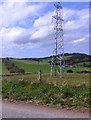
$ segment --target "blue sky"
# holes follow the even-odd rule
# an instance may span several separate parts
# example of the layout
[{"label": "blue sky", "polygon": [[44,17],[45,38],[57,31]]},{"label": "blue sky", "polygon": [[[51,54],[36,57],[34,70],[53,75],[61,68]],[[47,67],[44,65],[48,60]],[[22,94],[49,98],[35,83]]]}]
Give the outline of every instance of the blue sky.
[{"label": "blue sky", "polygon": [[[18,58],[25,57],[40,57],[49,56],[53,54],[54,46],[54,33],[52,20],[52,16],[54,13],[55,8],[54,7],[53,2],[32,2],[32,3],[27,0],[21,0],[24,2],[16,2],[17,0],[7,0],[3,1],[5,2],[0,3],[0,40],[2,40],[2,56],[0,56],[1,57],[20,57]],[[89,54],[89,3],[83,2],[62,2],[61,4],[63,8],[63,12],[64,26],[63,25],[64,31],[64,52],[67,53],[73,53],[73,52],[77,53],[77,52],[81,53],[85,53]]]}]

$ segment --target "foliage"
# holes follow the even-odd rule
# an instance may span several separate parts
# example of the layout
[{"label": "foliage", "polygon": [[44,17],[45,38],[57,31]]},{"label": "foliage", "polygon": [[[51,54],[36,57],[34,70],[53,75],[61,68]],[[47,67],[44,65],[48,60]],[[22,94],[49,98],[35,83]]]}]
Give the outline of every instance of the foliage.
[{"label": "foliage", "polygon": [[71,70],[67,70],[67,73],[73,73],[73,71]]}]

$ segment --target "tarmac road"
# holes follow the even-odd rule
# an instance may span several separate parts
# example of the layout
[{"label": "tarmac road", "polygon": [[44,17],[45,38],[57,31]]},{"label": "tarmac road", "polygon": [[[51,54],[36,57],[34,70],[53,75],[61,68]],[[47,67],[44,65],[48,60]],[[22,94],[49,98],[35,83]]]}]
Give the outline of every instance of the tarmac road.
[{"label": "tarmac road", "polygon": [[4,101],[2,104],[2,118],[89,118],[89,112],[87,111],[81,111],[77,109],[75,109],[69,110],[65,108],[61,109],[63,108],[56,108],[48,106],[37,105],[25,103],[12,103]]}]

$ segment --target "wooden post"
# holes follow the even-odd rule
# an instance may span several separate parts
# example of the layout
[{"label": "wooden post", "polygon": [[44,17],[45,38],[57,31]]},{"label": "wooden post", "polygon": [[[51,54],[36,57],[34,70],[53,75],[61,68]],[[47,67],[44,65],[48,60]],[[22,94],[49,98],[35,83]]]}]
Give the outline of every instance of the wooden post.
[{"label": "wooden post", "polygon": [[55,72],[54,73],[56,77],[57,75],[57,69],[55,67]]},{"label": "wooden post", "polygon": [[42,73],[41,68],[38,73],[38,81],[40,81],[41,83],[42,79]]}]

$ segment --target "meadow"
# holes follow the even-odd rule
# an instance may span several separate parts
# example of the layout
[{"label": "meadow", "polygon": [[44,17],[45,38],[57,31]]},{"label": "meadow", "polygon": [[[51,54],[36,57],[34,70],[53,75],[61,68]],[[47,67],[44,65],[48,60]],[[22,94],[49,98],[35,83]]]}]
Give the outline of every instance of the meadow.
[{"label": "meadow", "polygon": [[79,62],[78,65],[83,65],[81,64],[90,65],[91,67],[91,61],[89,62]]},{"label": "meadow", "polygon": [[5,65],[2,63],[2,60],[0,60],[0,74],[8,74],[9,72]]},{"label": "meadow", "polygon": [[[22,69],[26,72],[30,72],[35,73],[39,71],[41,68],[43,72],[49,72],[50,70],[50,66],[47,64],[40,64],[36,63],[36,65],[34,61],[29,61],[19,60],[13,60],[13,63],[18,66],[18,67]],[[31,64],[29,63],[31,62]],[[33,63],[34,62],[34,65]]]},{"label": "meadow", "polygon": [[[50,76],[50,65],[48,64],[48,60],[44,60],[41,62],[30,60],[26,60],[12,59],[12,62],[17,66],[20,68],[21,68],[26,72],[30,72],[27,74],[19,74],[15,75],[11,74],[12,75],[6,75],[2,77],[2,95],[3,99],[6,99],[20,101],[34,102],[40,104],[44,104],[60,106],[78,107],[83,108],[81,107],[88,108],[89,108],[90,98],[89,92],[91,88],[89,86],[89,73],[78,73],[76,72],[85,71],[89,71],[89,67],[83,67],[79,66],[75,67],[66,67],[65,71],[66,71],[62,76],[62,78],[60,78],[60,75],[54,76]],[[38,78],[38,72],[41,68],[42,72],[42,81],[39,81]],[[8,72],[4,64],[2,66],[4,74]],[[73,73],[67,73],[67,70],[73,70]]]},{"label": "meadow", "polygon": [[[18,67],[22,69],[26,72],[36,73],[37,72],[41,69],[43,73],[49,73],[50,71],[50,65],[48,64],[48,60],[43,60],[43,62],[38,63],[37,61],[35,65],[35,61],[27,60],[13,60],[14,64],[18,66]],[[84,67],[79,66],[75,67],[67,67],[64,69],[66,73],[68,70],[71,70],[75,73],[83,71],[90,71],[90,68],[88,67]],[[88,65],[88,62],[87,63]]]},{"label": "meadow", "polygon": [[3,76],[2,87],[2,93],[3,99],[9,99],[22,101],[35,102],[41,104],[46,104],[60,106],[78,107],[84,107],[89,108],[89,100],[90,102],[89,93],[89,74],[78,74],[74,73],[76,74],[65,74],[61,79],[60,76],[55,77],[55,76],[50,77],[50,75],[48,74],[43,74],[42,77],[42,82],[38,81],[38,75],[36,74],[18,75],[14,76]]}]

